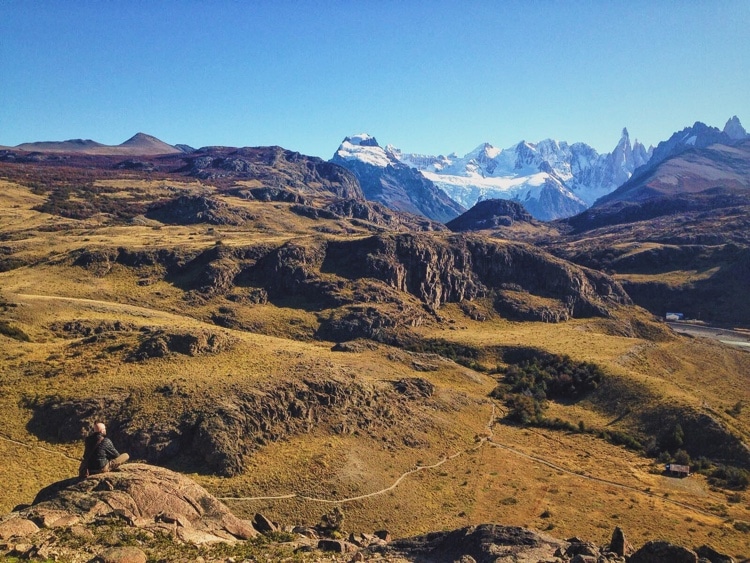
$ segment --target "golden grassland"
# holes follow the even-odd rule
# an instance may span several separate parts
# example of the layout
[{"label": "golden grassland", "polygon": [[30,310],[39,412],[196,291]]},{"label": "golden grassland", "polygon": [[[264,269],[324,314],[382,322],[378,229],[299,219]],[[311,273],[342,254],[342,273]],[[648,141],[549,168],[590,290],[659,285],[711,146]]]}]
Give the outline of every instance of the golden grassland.
[{"label": "golden grassland", "polygon": [[[700,474],[680,480],[663,476],[655,461],[590,435],[519,427],[497,422],[505,414],[503,404],[488,397],[498,380],[490,373],[498,364],[497,347],[531,347],[600,365],[611,379],[642,392],[640,404],[629,405],[631,411],[679,403],[711,413],[747,441],[750,434],[750,407],[730,416],[726,411],[739,401],[750,403],[750,353],[707,340],[674,336],[657,341],[620,328],[647,316],[642,312],[623,311],[617,319],[575,320],[557,324],[510,322],[490,313],[485,322],[471,321],[453,304],[438,311],[443,320],[412,329],[418,338],[460,344],[488,352],[478,360],[485,370],[474,370],[445,359],[432,359],[433,371],[415,371],[413,353],[381,344],[358,352],[332,352],[331,344],[312,339],[318,321],[313,311],[271,304],[238,306],[245,331],[227,329],[206,323],[217,302],[185,302],[183,291],[155,275],[153,283],[141,286],[135,273],[116,264],[104,276],[71,266],[67,253],[80,248],[206,248],[214,244],[278,243],[301,236],[318,236],[316,222],[286,212],[286,205],[236,201],[260,219],[251,227],[111,225],[102,220],[72,221],[35,212],[40,198],[22,186],[0,181],[0,234],[7,234],[3,243],[30,264],[0,274],[0,320],[28,334],[30,343],[0,334],[0,451],[1,513],[32,500],[39,488],[74,474],[82,444],[45,442],[28,428],[32,413],[22,401],[34,397],[92,397],[123,390],[144,392],[140,417],[156,418],[170,408],[170,400],[152,392],[164,383],[176,383],[196,397],[213,397],[227,389],[249,389],[307,374],[351,380],[373,386],[405,377],[424,377],[437,387],[432,400],[414,409],[414,420],[397,420],[394,435],[412,430],[424,440],[422,446],[410,447],[364,434],[332,434],[320,428],[263,446],[252,455],[243,474],[226,479],[195,471],[191,476],[219,497],[268,497],[298,494],[290,499],[225,500],[239,516],[261,512],[284,524],[313,524],[338,501],[345,514],[344,529],[367,531],[386,528],[398,536],[485,522],[530,526],[563,538],[574,535],[600,543],[608,542],[613,528],[619,524],[636,546],[650,539],[667,539],[690,547],[707,543],[734,555],[750,556],[750,536],[732,524],[750,521],[750,494],[714,490]],[[191,332],[206,329],[236,338],[235,346],[215,354],[193,357],[176,355],[130,363],[95,346],[80,346],[80,337],[54,333],[51,324],[82,319]],[[594,428],[630,428],[633,414],[618,419],[591,399],[568,405],[551,403],[547,414]],[[125,198],[136,189],[166,189],[175,183],[114,180],[105,184]],[[407,475],[394,489],[350,502],[345,500],[388,489],[406,472],[455,456],[440,465]],[[122,333],[116,343],[133,344],[134,333]],[[177,187],[186,190],[203,190],[198,183]],[[69,228],[45,231],[52,224]]]}]

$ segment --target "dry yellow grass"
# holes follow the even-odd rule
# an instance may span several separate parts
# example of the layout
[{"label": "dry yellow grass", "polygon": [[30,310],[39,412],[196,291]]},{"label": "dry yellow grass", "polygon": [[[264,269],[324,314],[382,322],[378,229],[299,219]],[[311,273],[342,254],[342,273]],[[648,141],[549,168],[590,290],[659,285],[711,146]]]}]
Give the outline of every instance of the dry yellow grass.
[{"label": "dry yellow grass", "polygon": [[[413,361],[426,359],[386,345],[351,353],[331,352],[331,344],[311,340],[318,323],[316,312],[274,304],[235,306],[248,331],[228,330],[206,322],[224,299],[185,302],[183,291],[154,274],[154,282],[139,286],[140,275],[117,264],[102,276],[70,265],[67,252],[84,248],[183,248],[198,251],[221,241],[226,245],[277,244],[304,236],[317,236],[318,222],[288,213],[288,205],[233,201],[259,218],[249,227],[106,226],[96,221],[53,220],[71,227],[59,232],[38,231],[53,219],[30,209],[40,201],[28,189],[5,182],[0,185],[0,233],[14,234],[6,243],[20,256],[40,262],[0,274],[0,318],[30,335],[31,343],[0,336],[0,482],[4,483],[0,512],[30,501],[39,488],[75,473],[81,444],[40,441],[28,428],[32,412],[23,406],[23,398],[100,396],[114,389],[149,393],[164,383],[177,382],[195,396],[214,396],[228,389],[248,389],[303,375],[330,376],[376,387],[404,377],[424,377],[437,387],[432,400],[414,410],[412,421],[399,420],[392,430],[398,436],[416,427],[425,444],[414,448],[363,434],[332,434],[319,429],[265,445],[250,457],[245,473],[230,479],[195,473],[194,478],[221,497],[264,497],[297,494],[319,499],[294,498],[226,501],[237,514],[251,515],[258,510],[283,523],[314,523],[336,501],[389,489],[405,472],[460,454],[439,466],[407,475],[394,490],[342,504],[346,529],[369,531],[383,527],[402,535],[489,521],[545,529],[559,537],[578,536],[604,544],[618,524],[635,545],[660,537],[693,547],[705,542],[732,554],[750,556],[750,536],[732,527],[732,520],[750,521],[750,496],[742,492],[740,502],[728,502],[728,494],[711,489],[700,475],[681,481],[658,475],[653,461],[590,436],[493,424],[492,442],[483,442],[493,410],[488,394],[496,384],[495,376],[433,357],[434,371],[416,371]],[[614,335],[605,320],[578,320],[557,324],[510,322],[493,316],[486,322],[471,321],[453,304],[439,310],[444,322],[430,322],[412,331],[422,339],[451,342],[482,350],[514,346],[532,347],[601,365],[610,376],[648,390],[641,407],[678,403],[713,413],[740,435],[750,437],[750,408],[733,417],[725,411],[740,400],[750,403],[750,354],[716,343],[681,337],[659,343],[642,337]],[[220,353],[196,357],[177,356],[127,363],[94,347],[71,347],[80,337],[64,338],[50,330],[51,323],[76,320],[123,322],[175,331],[210,330],[233,336],[238,344]],[[572,406],[551,405],[549,414],[602,429],[613,422],[613,416],[584,400]],[[117,181],[105,184],[126,198],[130,189],[166,189],[168,183]],[[143,402],[140,416],[154,418],[171,406],[161,394]],[[498,361],[490,352],[480,362],[492,370]],[[132,343],[133,334],[125,333],[117,342]],[[179,188],[201,190],[198,183]],[[504,405],[495,403],[498,417]]]}]

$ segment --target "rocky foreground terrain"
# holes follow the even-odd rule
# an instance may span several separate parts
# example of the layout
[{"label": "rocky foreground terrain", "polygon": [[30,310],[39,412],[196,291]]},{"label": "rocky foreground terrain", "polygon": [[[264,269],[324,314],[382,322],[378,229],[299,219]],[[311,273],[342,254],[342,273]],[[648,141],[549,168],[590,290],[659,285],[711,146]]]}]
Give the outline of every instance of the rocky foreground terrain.
[{"label": "rocky foreground terrain", "polygon": [[694,550],[662,541],[651,541],[637,549],[629,543],[620,527],[615,528],[609,545],[599,546],[579,538],[557,539],[547,534],[519,527],[483,524],[407,538],[394,539],[386,529],[372,532],[345,532],[340,511],[336,507],[315,526],[283,526],[257,513],[252,521],[237,518],[218,500],[189,478],[163,468],[132,462],[114,472],[57,482],[41,490],[30,506],[20,506],[0,519],[0,546],[8,558],[78,562],[133,563],[152,561],[255,561],[259,557],[276,560],[430,562],[440,563],[559,562],[591,563],[595,562],[666,563],[727,563],[735,560],[705,545]]}]

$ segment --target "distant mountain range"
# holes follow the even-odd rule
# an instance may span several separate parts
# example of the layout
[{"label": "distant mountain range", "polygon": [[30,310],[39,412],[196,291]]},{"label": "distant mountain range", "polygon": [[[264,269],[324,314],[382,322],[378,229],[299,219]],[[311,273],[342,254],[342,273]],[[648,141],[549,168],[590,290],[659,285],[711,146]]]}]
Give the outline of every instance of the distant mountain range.
[{"label": "distant mountain range", "polygon": [[[381,203],[394,210],[420,215],[446,224],[480,201],[495,199],[510,200],[521,204],[534,218],[546,221],[575,216],[597,203],[605,204],[620,200],[648,197],[649,191],[666,189],[664,182],[679,182],[684,170],[676,171],[670,180],[661,172],[659,189],[650,175],[661,163],[686,151],[716,145],[735,146],[749,137],[737,116],[730,118],[722,130],[699,122],[674,134],[655,148],[647,148],[636,140],[632,143],[626,128],[612,152],[601,154],[583,142],[572,143],[547,139],[536,143],[520,142],[506,149],[499,149],[486,142],[462,157],[455,154],[435,156],[405,153],[389,144],[382,148],[373,136],[362,134],[346,137],[330,161],[351,171],[360,184],[366,199]],[[192,154],[197,151],[188,145],[170,145],[150,135],[139,133],[119,145],[106,145],[90,140],[75,139],[57,142],[33,142],[0,149],[30,153],[60,153],[125,157]],[[120,166],[142,165],[136,162]],[[719,166],[714,174],[721,174]]]},{"label": "distant mountain range", "polygon": [[139,156],[183,153],[192,150],[186,145],[170,145],[150,135],[143,133],[138,133],[126,141],[118,145],[105,145],[92,140],[74,139],[63,141],[53,141],[25,143],[11,148],[30,152],[77,153],[90,155],[129,156]]},{"label": "distant mountain range", "polygon": [[498,149],[486,142],[461,158],[454,155],[434,157],[397,153],[402,161],[418,169],[451,197],[467,208],[482,200],[499,198],[520,202],[536,219],[549,220],[574,215],[589,207],[596,199],[610,192],[629,179],[635,169],[648,161],[651,149],[647,149],[639,142],[631,143],[627,129],[624,129],[620,140],[612,153],[601,154],[585,143],[570,144],[549,139],[536,143],[521,142],[506,149]]},{"label": "distant mountain range", "polygon": [[[727,121],[723,131],[698,122],[655,147],[647,148],[636,140],[632,144],[627,129],[623,129],[621,138],[611,153],[600,154],[586,143],[569,143],[548,139],[535,143],[521,142],[506,149],[499,149],[486,142],[462,157],[455,154],[437,156],[406,153],[388,144],[384,149],[368,133],[347,137],[331,161],[351,169],[362,183],[365,194],[391,206],[409,198],[410,189],[407,184],[419,184],[424,193],[432,193],[432,188],[416,178],[400,185],[387,173],[388,179],[382,174],[401,165],[417,171],[461,206],[468,209],[480,201],[491,199],[505,199],[521,203],[536,219],[547,220],[569,217],[582,212],[635,176],[639,176],[666,159],[691,148],[700,148],[716,143],[732,145],[748,136],[736,116]],[[378,184],[388,184],[388,190],[377,188]],[[430,216],[424,209],[416,209],[420,213]],[[423,197],[417,204],[425,202]]]}]

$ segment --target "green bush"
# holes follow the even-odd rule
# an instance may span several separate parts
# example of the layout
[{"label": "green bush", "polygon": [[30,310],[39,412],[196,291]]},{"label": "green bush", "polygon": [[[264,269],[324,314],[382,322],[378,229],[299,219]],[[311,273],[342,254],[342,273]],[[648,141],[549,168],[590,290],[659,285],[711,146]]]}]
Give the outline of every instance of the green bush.
[{"label": "green bush", "polygon": [[691,459],[689,455],[685,450],[679,449],[674,455],[674,463],[681,465],[691,465]]},{"label": "green bush", "polygon": [[750,484],[750,472],[744,469],[731,466],[719,465],[711,472],[708,479],[711,484],[727,489],[738,490],[746,490]]},{"label": "green bush", "polygon": [[530,394],[540,400],[548,398],[557,398],[562,399],[577,398],[586,393],[596,389],[604,378],[604,372],[595,364],[588,362],[576,362],[567,356],[560,356],[540,351],[531,358],[522,360],[517,364],[511,365],[503,371],[504,377],[504,382],[510,386],[513,392]]},{"label": "green bush", "polygon": [[511,396],[506,403],[509,409],[507,417],[509,420],[526,425],[539,422],[542,418],[542,413],[543,407],[541,403],[533,397],[520,394]]}]

